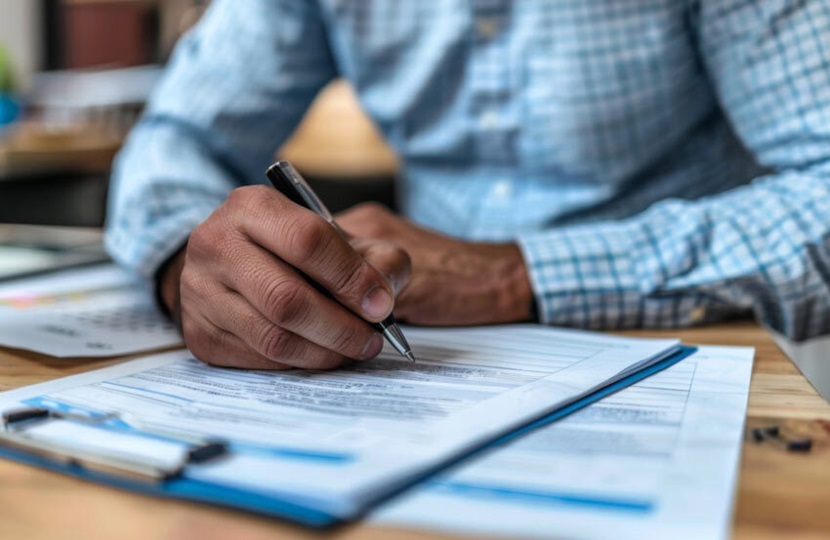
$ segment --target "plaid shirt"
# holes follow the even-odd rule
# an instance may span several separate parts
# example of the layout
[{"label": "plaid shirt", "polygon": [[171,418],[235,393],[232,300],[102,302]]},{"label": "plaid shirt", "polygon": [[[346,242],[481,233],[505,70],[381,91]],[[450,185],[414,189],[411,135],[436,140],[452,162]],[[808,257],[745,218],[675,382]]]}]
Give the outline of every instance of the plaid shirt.
[{"label": "plaid shirt", "polygon": [[830,322],[830,5],[824,0],[280,0],[215,0],[201,24],[181,41],[164,79],[116,164],[106,245],[117,260],[149,277],[237,185],[259,183],[275,150],[289,135],[320,88],[337,75],[349,79],[361,103],[402,159],[401,208],[414,221],[465,239],[518,242],[525,256],[542,323],[595,328],[683,326],[751,312],[771,327],[797,339],[828,332]]}]

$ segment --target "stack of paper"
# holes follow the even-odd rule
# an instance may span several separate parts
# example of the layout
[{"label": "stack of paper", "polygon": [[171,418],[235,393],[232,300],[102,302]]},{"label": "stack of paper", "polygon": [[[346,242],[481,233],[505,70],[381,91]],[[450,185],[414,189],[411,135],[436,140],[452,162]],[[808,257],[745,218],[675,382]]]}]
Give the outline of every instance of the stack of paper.
[{"label": "stack of paper", "polygon": [[[0,394],[0,412],[33,406],[58,411],[77,419],[90,419],[111,447],[112,432],[174,440],[228,440],[231,452],[225,458],[187,466],[179,477],[154,486],[155,492],[218,503],[283,516],[316,526],[358,517],[374,504],[453,461],[547,415],[580,407],[609,391],[677,361],[684,353],[676,341],[630,339],[526,325],[461,329],[405,329],[419,363],[414,364],[387,350],[377,359],[332,372],[295,371],[257,372],[212,368],[195,360],[185,351],[145,358],[105,369]],[[89,423],[54,423],[30,434],[36,444],[60,444],[63,450],[80,440],[87,448],[92,440]],[[5,449],[5,456],[44,464],[17,450]],[[94,476],[123,486],[136,487],[122,479]],[[85,475],[83,469],[69,467],[67,473]]]},{"label": "stack of paper", "polygon": [[461,534],[521,538],[641,539],[645,538],[700,539],[727,538],[754,351],[748,348],[702,347],[696,354],[561,421],[530,432],[417,487],[386,505],[373,515],[378,524],[441,530]]},{"label": "stack of paper", "polygon": [[[529,325],[455,329],[405,328],[419,362],[413,365],[389,348],[376,359],[331,372],[302,371],[268,372],[214,368],[200,363],[185,350],[137,359],[117,366],[0,394],[0,413],[8,414],[0,436],[0,455],[129,489],[240,508],[318,526],[354,519],[387,500],[371,517],[379,525],[509,537],[624,538],[713,538],[726,537],[752,362],[751,348],[706,347],[695,353],[674,340],[632,339]],[[182,344],[176,329],[156,310],[147,289],[111,264],[0,285],[0,344],[61,356],[108,356]],[[194,444],[223,441],[225,455],[203,461],[191,460]]]},{"label": "stack of paper", "polygon": [[102,245],[102,232],[96,229],[9,224],[0,224],[0,280],[19,279],[23,277],[94,264],[102,264],[109,260]]},{"label": "stack of paper", "polygon": [[95,357],[120,355],[182,345],[182,340],[174,325],[160,313],[154,304],[152,294],[145,285],[111,263],[92,267],[46,275],[41,277],[7,282],[0,286],[0,346],[20,348],[59,357]]}]

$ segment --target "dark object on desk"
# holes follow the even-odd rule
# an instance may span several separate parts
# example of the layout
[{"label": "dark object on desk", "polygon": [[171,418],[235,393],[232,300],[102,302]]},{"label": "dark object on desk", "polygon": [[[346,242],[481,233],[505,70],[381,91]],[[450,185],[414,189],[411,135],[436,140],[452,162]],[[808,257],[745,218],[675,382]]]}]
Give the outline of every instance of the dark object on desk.
[{"label": "dark object on desk", "polygon": [[751,432],[753,440],[757,443],[770,442],[790,452],[808,452],[811,450],[813,441],[809,438],[801,438],[793,439],[784,437],[779,426],[770,426],[768,427],[753,428]]}]

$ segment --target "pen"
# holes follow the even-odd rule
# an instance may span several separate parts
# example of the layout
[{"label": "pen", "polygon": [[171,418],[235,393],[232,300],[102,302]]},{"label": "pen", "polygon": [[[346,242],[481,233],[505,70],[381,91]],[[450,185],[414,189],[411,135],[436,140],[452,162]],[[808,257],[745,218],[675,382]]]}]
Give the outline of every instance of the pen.
[{"label": "pen", "polygon": [[[291,164],[285,161],[278,161],[267,170],[266,175],[275,188],[292,201],[313,211],[330,223],[342,236],[346,236],[345,232],[338,226],[327,208],[304,179]],[[407,341],[391,313],[386,319],[372,325],[381,332],[393,347],[404,357],[414,362],[415,358]]]}]

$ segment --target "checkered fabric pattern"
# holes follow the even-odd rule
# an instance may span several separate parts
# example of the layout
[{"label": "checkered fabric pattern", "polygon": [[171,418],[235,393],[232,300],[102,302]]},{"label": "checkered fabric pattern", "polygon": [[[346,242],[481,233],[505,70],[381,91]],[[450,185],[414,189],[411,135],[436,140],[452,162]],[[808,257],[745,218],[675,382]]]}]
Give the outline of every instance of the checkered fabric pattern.
[{"label": "checkered fabric pattern", "polygon": [[595,328],[683,326],[753,312],[762,322],[798,340],[830,331],[830,5],[824,0],[258,0],[215,0],[203,22],[180,43],[164,80],[117,162],[106,242],[116,260],[149,277],[237,185],[259,183],[275,149],[288,137],[318,90],[337,75],[351,81],[364,108],[402,158],[401,208],[411,219],[451,235],[476,240],[518,242],[526,259],[542,323]]}]

